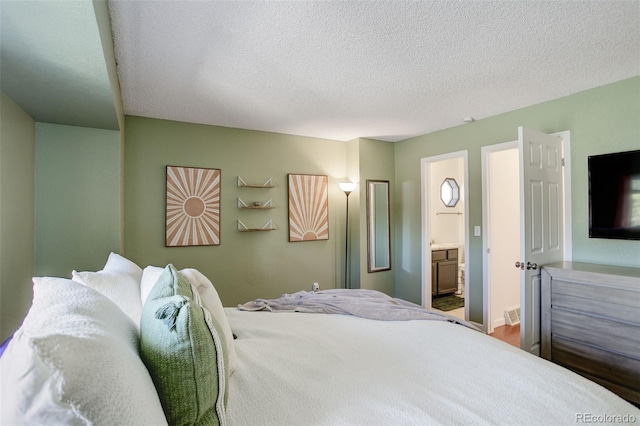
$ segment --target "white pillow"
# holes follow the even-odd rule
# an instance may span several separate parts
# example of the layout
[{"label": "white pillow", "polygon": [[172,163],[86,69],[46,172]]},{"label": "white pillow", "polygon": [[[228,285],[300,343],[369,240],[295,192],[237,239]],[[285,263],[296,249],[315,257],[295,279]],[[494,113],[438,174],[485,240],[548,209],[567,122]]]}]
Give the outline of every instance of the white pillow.
[{"label": "white pillow", "polygon": [[140,287],[143,270],[133,262],[113,252],[110,254],[103,270],[96,272],[78,272],[74,270],[72,273],[72,279],[98,291],[116,303],[135,323],[139,327],[140,319],[142,311],[142,304],[140,301]]},{"label": "white pillow", "polygon": [[149,374],[138,354],[138,332],[134,323],[109,299],[92,289],[70,280],[59,278],[36,278],[34,282],[34,297],[32,306],[22,326],[0,360],[2,372],[2,424],[167,424],[162,407]]},{"label": "white pillow", "polygon": [[152,266],[150,265],[144,268],[142,275],[140,287],[140,296],[142,305],[144,306],[149,294],[160,276],[165,269],[157,266]]},{"label": "white pillow", "polygon": [[[213,320],[217,322],[223,332],[226,349],[228,368],[230,376],[236,370],[238,361],[237,355],[235,349],[233,335],[221,301],[218,294],[210,280],[203,274],[197,270],[192,268],[187,268],[179,271],[196,290],[201,298],[203,306],[211,313]],[[144,268],[141,283],[141,300],[144,305],[150,292],[165,268],[150,265]]]},{"label": "white pillow", "polygon": [[211,314],[214,319],[219,325],[223,332],[225,343],[227,347],[229,376],[236,370],[238,361],[235,349],[233,334],[221,301],[217,292],[211,281],[203,274],[197,270],[192,268],[186,268],[180,271],[180,272],[198,292],[204,306]]},{"label": "white pillow", "polygon": [[70,405],[61,401],[56,389],[57,381],[52,375],[51,371],[34,350],[31,345],[29,337],[25,336],[21,327],[15,333],[10,343],[0,359],[0,381],[1,397],[0,424],[4,425],[25,424],[70,424],[77,424],[81,421],[73,412]]}]

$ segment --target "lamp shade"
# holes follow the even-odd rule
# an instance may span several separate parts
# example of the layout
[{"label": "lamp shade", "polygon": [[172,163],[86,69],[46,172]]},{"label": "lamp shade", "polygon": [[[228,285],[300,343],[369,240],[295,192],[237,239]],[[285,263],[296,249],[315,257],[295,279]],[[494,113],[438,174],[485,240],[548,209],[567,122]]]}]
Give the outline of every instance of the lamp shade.
[{"label": "lamp shade", "polygon": [[356,184],[351,182],[343,182],[339,183],[339,185],[340,188],[343,192],[348,193],[352,192],[356,188]]}]

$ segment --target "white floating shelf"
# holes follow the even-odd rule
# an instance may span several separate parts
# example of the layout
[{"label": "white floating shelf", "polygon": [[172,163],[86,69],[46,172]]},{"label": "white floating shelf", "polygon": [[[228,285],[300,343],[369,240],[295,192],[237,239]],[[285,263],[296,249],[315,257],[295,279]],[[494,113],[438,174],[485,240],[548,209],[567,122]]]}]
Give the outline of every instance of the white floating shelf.
[{"label": "white floating shelf", "polygon": [[274,186],[272,182],[272,178],[269,178],[264,184],[246,183],[239,175],[237,183],[238,187],[257,188],[273,188]]},{"label": "white floating shelf", "polygon": [[243,232],[249,232],[268,231],[272,231],[277,229],[275,225],[271,219],[267,221],[267,223],[260,228],[249,228],[240,220],[236,221],[238,222],[238,231]]}]

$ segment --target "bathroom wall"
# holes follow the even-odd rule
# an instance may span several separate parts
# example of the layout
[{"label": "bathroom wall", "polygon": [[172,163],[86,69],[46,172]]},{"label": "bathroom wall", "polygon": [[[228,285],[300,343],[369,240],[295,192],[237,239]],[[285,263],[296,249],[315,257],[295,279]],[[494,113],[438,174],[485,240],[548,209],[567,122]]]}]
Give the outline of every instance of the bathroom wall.
[{"label": "bathroom wall", "polygon": [[[431,238],[436,244],[449,243],[455,243],[464,244],[464,205],[462,197],[455,207],[446,207],[440,199],[440,186],[446,178],[454,178],[458,184],[461,191],[463,191],[464,177],[463,162],[462,158],[453,158],[437,162],[431,164],[430,171],[430,183],[429,198],[430,207]],[[464,256],[464,250],[460,250],[460,256]],[[460,215],[450,213],[461,213]]]}]

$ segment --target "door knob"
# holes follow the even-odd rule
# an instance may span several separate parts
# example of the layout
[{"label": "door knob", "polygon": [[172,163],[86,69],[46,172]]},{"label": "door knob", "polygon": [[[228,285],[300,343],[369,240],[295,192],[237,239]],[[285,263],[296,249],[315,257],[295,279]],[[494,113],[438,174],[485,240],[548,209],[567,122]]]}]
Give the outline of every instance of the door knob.
[{"label": "door knob", "polygon": [[520,269],[523,270],[525,266],[523,262],[517,261],[515,263],[515,267]]},{"label": "door knob", "polygon": [[527,262],[526,267],[527,270],[534,269],[532,270],[536,270],[538,267],[539,266],[535,263]]}]

